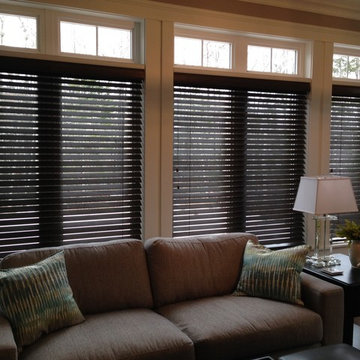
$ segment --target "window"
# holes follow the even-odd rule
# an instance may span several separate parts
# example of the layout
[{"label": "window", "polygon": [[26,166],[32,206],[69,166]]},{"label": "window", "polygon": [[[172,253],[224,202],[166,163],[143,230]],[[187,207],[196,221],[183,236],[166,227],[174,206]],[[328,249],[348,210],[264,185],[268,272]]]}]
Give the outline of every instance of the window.
[{"label": "window", "polygon": [[174,51],[174,64],[178,66],[192,66],[202,70],[211,69],[224,69],[243,74],[253,72],[283,76],[310,77],[311,69],[311,52],[312,47],[310,42],[300,39],[271,36],[264,34],[237,33],[229,30],[219,29],[214,28],[210,29],[199,28],[182,24],[175,24]]},{"label": "window", "polygon": [[34,247],[66,243],[110,240],[125,237],[141,238],[142,180],[142,87],[143,71],[126,69],[0,57],[0,135],[3,140],[0,149],[0,196],[0,256],[12,251]]},{"label": "window", "polygon": [[67,53],[87,55],[116,58],[131,59],[132,57],[132,30],[110,27],[100,26],[88,24],[60,21],[60,42],[61,52]]},{"label": "window", "polygon": [[208,40],[195,38],[175,36],[175,64],[181,65],[198,66],[215,68],[230,69],[231,67],[231,51],[232,47],[230,42]]},{"label": "window", "polygon": [[[356,199],[359,207],[360,203],[360,87],[338,86],[334,85],[333,89],[331,113],[331,132],[330,155],[330,168],[335,175],[349,176],[351,179]],[[358,213],[352,214],[338,214],[339,221],[343,222],[345,218],[358,221],[359,217]]]},{"label": "window", "polygon": [[173,235],[180,236],[237,231],[248,231],[258,235],[262,243],[279,247],[300,242],[303,235],[303,219],[302,214],[292,211],[299,181],[304,172],[305,150],[305,130],[308,84],[301,83],[259,80],[252,80],[184,74],[176,73],[175,77],[174,124],[173,222]]},{"label": "window", "polygon": [[333,77],[338,78],[353,79],[360,80],[360,56],[354,56],[343,54],[333,54]]},{"label": "window", "polygon": [[51,6],[51,8],[33,7],[2,4],[0,8],[0,48],[8,52],[13,51],[35,55],[41,55],[41,58],[49,58],[49,56],[63,57],[68,58],[79,58],[94,62],[98,60],[117,63],[144,63],[143,20],[107,13],[89,13],[74,9],[74,10]]},{"label": "window", "polygon": [[11,14],[0,13],[0,45],[3,46],[15,47],[29,49],[37,49],[37,21],[36,17],[27,16]]},{"label": "window", "polygon": [[266,72],[294,75],[298,74],[297,67],[298,52],[293,49],[277,48],[262,46],[248,45],[247,60],[247,70],[249,71]]}]

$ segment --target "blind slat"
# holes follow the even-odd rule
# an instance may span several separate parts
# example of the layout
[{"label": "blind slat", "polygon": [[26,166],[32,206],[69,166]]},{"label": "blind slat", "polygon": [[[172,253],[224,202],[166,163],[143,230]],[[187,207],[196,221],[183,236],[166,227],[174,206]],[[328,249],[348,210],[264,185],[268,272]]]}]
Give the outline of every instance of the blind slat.
[{"label": "blind slat", "polygon": [[[333,86],[332,104],[331,111],[331,127],[330,150],[330,167],[333,174],[351,177],[355,197],[360,208],[360,87],[346,86]],[[338,220],[341,224],[346,219],[358,221],[358,212],[351,214],[338,214]],[[338,222],[332,221],[331,223],[332,231],[334,232]]]}]

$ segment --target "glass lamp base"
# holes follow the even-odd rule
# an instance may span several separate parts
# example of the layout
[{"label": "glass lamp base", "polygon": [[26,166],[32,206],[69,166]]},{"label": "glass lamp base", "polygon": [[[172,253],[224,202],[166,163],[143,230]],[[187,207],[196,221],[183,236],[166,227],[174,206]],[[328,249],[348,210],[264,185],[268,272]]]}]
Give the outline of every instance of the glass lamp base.
[{"label": "glass lamp base", "polygon": [[330,255],[329,256],[325,256],[323,259],[324,262],[326,262],[328,268],[329,267],[334,266],[341,265],[341,261],[340,260],[335,258],[334,256]]},{"label": "glass lamp base", "polygon": [[[336,266],[341,264],[340,260],[336,259],[332,254],[332,243],[329,238],[330,221],[337,220],[337,217],[332,215],[326,215],[322,216],[314,216],[315,224],[315,243],[314,254],[307,263],[309,263],[315,267],[320,268]],[[319,255],[320,251],[319,247],[320,239],[322,237],[323,250],[322,252],[323,256]],[[327,252],[327,244],[329,244],[329,252]],[[330,255],[325,255],[328,253]]]},{"label": "glass lamp base", "polygon": [[341,265],[341,261],[333,256],[329,255],[331,256],[316,257],[318,256],[307,257],[306,263],[313,266],[317,268],[322,268],[336,266]]}]

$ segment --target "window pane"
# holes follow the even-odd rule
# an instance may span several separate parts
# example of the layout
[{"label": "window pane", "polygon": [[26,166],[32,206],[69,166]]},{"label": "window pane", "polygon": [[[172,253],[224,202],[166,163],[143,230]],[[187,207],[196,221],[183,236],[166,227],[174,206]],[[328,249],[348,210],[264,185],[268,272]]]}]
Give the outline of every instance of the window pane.
[{"label": "window pane", "polygon": [[131,32],[132,31],[128,30],[106,27],[98,27],[98,55],[111,57],[131,59]]},{"label": "window pane", "polygon": [[37,19],[34,17],[22,16],[16,15],[0,14],[0,45],[6,46],[17,47],[32,49],[37,49]]},{"label": "window pane", "polygon": [[60,22],[61,44],[61,52],[65,52],[78,54],[91,55],[96,55],[96,26],[76,23],[63,22]]},{"label": "window pane", "polygon": [[231,44],[226,42],[213,41],[203,40],[203,66],[207,67],[211,67],[222,68],[230,69],[231,65],[230,62],[231,48]]},{"label": "window pane", "polygon": [[334,77],[343,78],[347,78],[347,76],[348,70],[347,72],[348,64],[348,56],[346,55],[334,54],[333,59],[333,75]]},{"label": "window pane", "polygon": [[270,72],[274,73],[291,74],[297,74],[297,51],[293,49],[272,48],[268,47],[248,45],[248,57],[247,70],[249,71]]},{"label": "window pane", "polygon": [[297,51],[289,49],[273,48],[272,51],[272,72],[278,73],[289,74],[296,74],[297,72],[296,65],[297,61]]},{"label": "window pane", "polygon": [[351,79],[360,79],[360,57],[354,56],[349,56],[349,67],[348,78]]},{"label": "window pane", "polygon": [[201,54],[202,40],[198,39],[179,37],[175,37],[175,64],[183,65],[202,66],[202,56]]},{"label": "window pane", "polygon": [[270,72],[271,70],[271,49],[270,47],[266,47],[249,45],[248,47],[247,68],[248,71],[253,71]]}]

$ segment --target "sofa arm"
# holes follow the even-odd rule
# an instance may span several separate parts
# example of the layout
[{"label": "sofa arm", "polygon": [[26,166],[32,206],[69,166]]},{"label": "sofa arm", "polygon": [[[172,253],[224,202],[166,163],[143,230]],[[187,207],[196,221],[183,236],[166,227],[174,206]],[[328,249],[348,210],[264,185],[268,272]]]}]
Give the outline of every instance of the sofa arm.
[{"label": "sofa arm", "polygon": [[0,360],[17,360],[17,348],[11,327],[7,319],[0,315]]},{"label": "sofa arm", "polygon": [[323,345],[339,343],[343,342],[344,307],[344,295],[343,290],[341,287],[325,281],[303,272],[301,274],[301,283],[302,299],[306,307],[316,312],[321,316],[323,323],[323,336],[322,343]]}]

